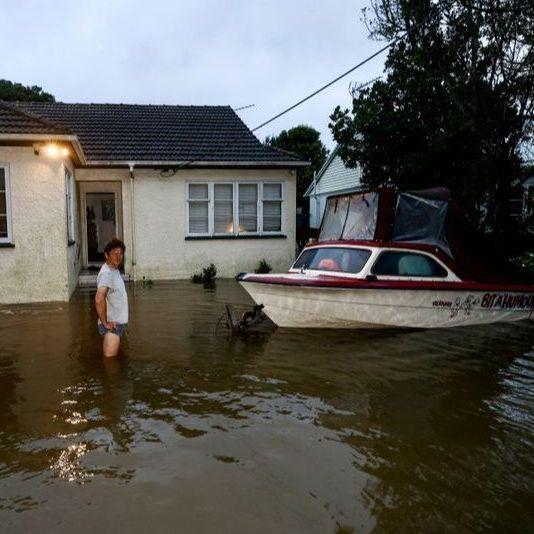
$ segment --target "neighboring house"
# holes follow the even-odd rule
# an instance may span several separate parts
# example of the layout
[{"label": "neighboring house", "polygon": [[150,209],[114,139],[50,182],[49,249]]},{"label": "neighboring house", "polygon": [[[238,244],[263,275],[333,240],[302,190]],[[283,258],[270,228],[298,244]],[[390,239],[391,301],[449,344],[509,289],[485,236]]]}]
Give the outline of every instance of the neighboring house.
[{"label": "neighboring house", "polygon": [[522,159],[521,168],[521,179],[515,184],[510,201],[511,212],[512,216],[518,219],[521,223],[526,224],[530,231],[534,231],[534,147],[531,143],[523,143],[520,147],[520,154]]},{"label": "neighboring house", "polygon": [[211,263],[216,265],[220,277],[232,277],[238,272],[252,269],[263,257],[277,269],[286,269],[295,256],[296,167],[309,164],[296,157],[261,144],[229,106],[178,106],[42,103],[38,102],[0,103],[0,303],[68,300],[78,283],[80,270],[101,265],[103,248],[109,237],[118,236],[126,242],[125,273],[131,280],[188,278],[194,272]]},{"label": "neighboring house", "polygon": [[338,154],[339,146],[336,146],[323,166],[317,174],[304,195],[310,198],[310,228],[319,228],[326,204],[326,200],[328,196],[353,192],[360,188],[361,170],[359,166],[354,169],[347,168]]}]

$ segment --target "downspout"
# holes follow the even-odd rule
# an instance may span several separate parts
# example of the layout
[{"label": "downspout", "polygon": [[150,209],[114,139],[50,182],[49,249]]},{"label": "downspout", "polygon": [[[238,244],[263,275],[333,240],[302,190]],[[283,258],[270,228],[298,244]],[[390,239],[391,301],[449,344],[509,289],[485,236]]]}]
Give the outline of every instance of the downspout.
[{"label": "downspout", "polygon": [[134,182],[134,164],[130,163],[129,167],[130,175],[130,181],[131,203],[131,231],[132,241],[131,246],[132,268],[132,280],[135,284],[136,278],[136,268],[135,245],[135,212],[134,205],[135,199]]},{"label": "downspout", "polygon": [[[318,216],[317,193],[317,189],[316,191],[317,183],[317,173],[314,169],[313,178],[313,201],[315,205],[314,206],[314,227],[316,227],[317,226]],[[311,228],[311,225],[309,220],[309,225]],[[310,207],[310,213],[311,211],[311,205]]]}]

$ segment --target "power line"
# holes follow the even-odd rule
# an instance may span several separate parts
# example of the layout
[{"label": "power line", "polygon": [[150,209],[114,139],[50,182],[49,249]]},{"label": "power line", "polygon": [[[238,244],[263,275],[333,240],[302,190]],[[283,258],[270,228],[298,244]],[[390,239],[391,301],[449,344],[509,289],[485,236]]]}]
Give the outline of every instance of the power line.
[{"label": "power line", "polygon": [[[254,132],[270,123],[289,112],[326,89],[338,81],[367,63],[400,41],[426,23],[430,18],[433,13],[429,12],[427,16],[420,22],[408,30],[402,35],[394,39],[376,52],[366,58],[350,69],[335,78],[315,91],[266,121],[252,129],[251,132]],[[197,160],[190,160],[173,169],[173,175],[179,170],[190,165]],[[228,147],[231,143],[227,143]]]},{"label": "power line", "polygon": [[431,10],[426,17],[420,22],[408,30],[402,35],[392,40],[386,45],[350,69],[335,78],[312,93],[297,102],[263,123],[259,125],[251,130],[253,132],[263,127],[289,112],[308,100],[315,96],[338,81],[370,61],[403,39],[427,22],[433,14]]},{"label": "power line", "polygon": [[396,39],[385,46],[353,67],[310,94],[263,123],[251,130],[253,132],[263,127],[284,115],[318,94],[338,81],[370,61],[392,46],[405,36],[403,36]]}]

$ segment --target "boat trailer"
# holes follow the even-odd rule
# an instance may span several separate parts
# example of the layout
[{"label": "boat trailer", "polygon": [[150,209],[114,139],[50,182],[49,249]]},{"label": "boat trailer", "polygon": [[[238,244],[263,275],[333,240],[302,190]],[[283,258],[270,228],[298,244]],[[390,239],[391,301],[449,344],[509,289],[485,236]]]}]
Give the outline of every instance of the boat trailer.
[{"label": "boat trailer", "polygon": [[261,324],[266,319],[266,315],[262,311],[265,305],[261,304],[255,305],[252,309],[243,313],[239,320],[237,314],[233,306],[229,304],[225,304],[226,318],[226,324],[228,329],[232,331],[232,334],[239,334],[244,332],[250,327]]}]

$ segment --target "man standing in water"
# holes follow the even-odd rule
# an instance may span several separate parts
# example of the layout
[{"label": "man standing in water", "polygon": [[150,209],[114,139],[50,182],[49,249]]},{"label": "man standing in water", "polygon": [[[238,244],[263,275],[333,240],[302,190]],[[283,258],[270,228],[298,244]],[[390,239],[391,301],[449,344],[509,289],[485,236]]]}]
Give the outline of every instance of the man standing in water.
[{"label": "man standing in water", "polygon": [[97,292],[95,298],[95,302],[98,319],[98,330],[103,339],[103,351],[104,357],[115,357],[118,353],[121,337],[124,333],[128,322],[128,302],[126,290],[119,268],[123,260],[125,246],[123,242],[114,238],[105,246],[104,251],[105,262],[102,266],[97,278]]}]

